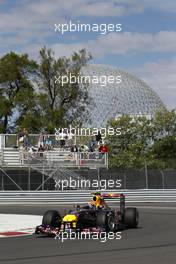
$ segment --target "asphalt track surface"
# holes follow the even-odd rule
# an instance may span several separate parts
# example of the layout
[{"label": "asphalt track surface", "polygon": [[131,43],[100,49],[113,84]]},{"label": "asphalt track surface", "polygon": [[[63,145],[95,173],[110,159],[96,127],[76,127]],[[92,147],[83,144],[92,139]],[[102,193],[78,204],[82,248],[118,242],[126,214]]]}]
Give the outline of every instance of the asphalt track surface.
[{"label": "asphalt track surface", "polygon": [[[122,231],[122,240],[110,240],[105,243],[93,240],[67,240],[63,243],[52,238],[38,237],[29,236],[9,238],[4,238],[0,239],[0,263],[19,264],[35,264],[39,263],[46,264],[58,264],[73,263],[77,264],[81,263],[86,264],[94,263],[97,264],[102,263],[113,264],[117,263],[122,264],[129,264],[137,263],[141,264],[156,263],[165,264],[176,263],[176,204],[162,205],[158,205],[150,204],[146,206],[139,206],[140,218],[139,228]],[[0,206],[0,213],[39,214],[43,214],[46,209],[56,209],[56,206],[43,206],[21,206],[17,207],[11,206]]]}]

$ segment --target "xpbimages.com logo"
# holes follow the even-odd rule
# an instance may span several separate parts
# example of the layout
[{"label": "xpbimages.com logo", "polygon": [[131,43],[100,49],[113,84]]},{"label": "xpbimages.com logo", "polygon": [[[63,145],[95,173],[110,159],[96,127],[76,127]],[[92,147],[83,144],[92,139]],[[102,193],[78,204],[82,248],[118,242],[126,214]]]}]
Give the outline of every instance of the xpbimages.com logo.
[{"label": "xpbimages.com logo", "polygon": [[102,242],[100,243],[105,243],[109,240],[121,240],[122,237],[121,232],[102,232],[92,232],[88,231],[76,232],[70,229],[68,230],[63,232],[59,232],[55,238],[57,240],[63,243],[64,242],[68,240],[96,240]]},{"label": "xpbimages.com logo", "polygon": [[67,75],[65,75],[55,76],[55,84],[59,84],[62,86],[66,85],[67,84],[100,84],[100,86],[107,86],[107,84],[120,84],[122,81],[121,75],[115,75],[117,76],[111,75],[103,75],[99,76],[93,75],[94,76],[83,75],[79,75],[79,74],[76,76],[71,73]]},{"label": "xpbimages.com logo", "polygon": [[98,33],[102,35],[105,35],[111,32],[121,32],[122,30],[122,24],[112,24],[100,23],[102,24],[95,23],[91,24],[87,23],[80,23],[80,21],[74,22],[71,21],[71,20],[67,23],[63,23],[55,24],[54,27],[55,25],[54,31],[62,34],[63,35],[67,32],[93,32]]},{"label": "xpbimages.com logo", "polygon": [[93,128],[87,127],[89,128],[72,127],[71,125],[67,128],[58,128],[60,129],[55,128],[55,136],[61,139],[65,139],[66,134],[67,135],[76,136],[95,136],[99,134],[100,133],[103,138],[105,138],[109,135],[110,136],[119,136],[123,133],[122,132],[120,127],[112,128],[114,127],[107,127]]},{"label": "xpbimages.com logo", "polygon": [[67,190],[68,188],[77,189],[93,189],[91,188],[99,189],[103,191],[104,191],[110,188],[111,189],[121,188],[122,184],[122,180],[120,179],[112,180],[114,179],[101,179],[103,180],[92,179],[91,181],[87,179],[75,179],[71,177],[67,178],[69,179],[59,180],[58,180],[55,186],[62,190]]}]

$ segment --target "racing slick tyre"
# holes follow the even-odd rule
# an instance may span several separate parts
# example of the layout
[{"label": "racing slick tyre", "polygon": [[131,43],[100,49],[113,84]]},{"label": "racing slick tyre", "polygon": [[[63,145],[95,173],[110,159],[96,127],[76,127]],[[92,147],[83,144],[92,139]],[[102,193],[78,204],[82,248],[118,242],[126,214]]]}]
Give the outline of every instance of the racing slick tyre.
[{"label": "racing slick tyre", "polygon": [[107,231],[114,231],[115,227],[115,217],[113,213],[112,212],[100,211],[99,211],[97,215],[96,223],[98,227],[104,228]]},{"label": "racing slick tyre", "polygon": [[124,214],[124,224],[129,228],[136,228],[138,224],[139,214],[138,215],[138,210],[135,208],[126,208]]},{"label": "racing slick tyre", "polygon": [[43,217],[42,221],[42,225],[46,226],[47,225],[53,227],[60,227],[61,225],[61,223],[62,219],[60,215],[57,211],[53,210],[48,210],[50,211],[46,211]]}]

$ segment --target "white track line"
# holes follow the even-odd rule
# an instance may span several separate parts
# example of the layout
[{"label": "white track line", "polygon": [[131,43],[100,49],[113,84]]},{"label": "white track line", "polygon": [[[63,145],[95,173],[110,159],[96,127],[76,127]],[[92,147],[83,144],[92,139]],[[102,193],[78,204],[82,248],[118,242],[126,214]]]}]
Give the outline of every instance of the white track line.
[{"label": "white track line", "polygon": [[[41,224],[42,218],[42,216],[34,215],[28,215],[10,214],[0,214],[0,238],[5,237],[17,236],[25,235],[29,235],[33,233],[35,229],[36,226]],[[13,233],[15,233],[11,235],[9,235],[8,232]]]}]

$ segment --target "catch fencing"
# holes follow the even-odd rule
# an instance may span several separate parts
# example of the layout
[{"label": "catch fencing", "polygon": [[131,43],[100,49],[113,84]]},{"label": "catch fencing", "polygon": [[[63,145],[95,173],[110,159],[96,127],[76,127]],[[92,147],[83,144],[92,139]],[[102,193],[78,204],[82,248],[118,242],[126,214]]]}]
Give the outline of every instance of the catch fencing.
[{"label": "catch fencing", "polygon": [[[162,190],[171,189],[176,189],[176,170],[173,169],[163,170],[146,169],[144,168],[140,170],[134,169],[127,170],[98,168],[93,169],[89,169],[83,168],[79,169],[71,168],[73,169],[59,167],[55,168],[52,167],[48,169],[44,168],[32,167],[28,166],[28,168],[19,168],[13,169],[7,168],[3,170],[0,170],[0,191],[23,191],[48,190],[52,191],[57,190],[68,190],[66,189],[75,190],[95,190],[99,188],[104,189],[111,190],[116,189],[117,191],[120,189],[164,189]],[[71,186],[65,189],[59,188],[58,181],[61,180],[68,180],[71,178],[76,182]],[[83,181],[83,185],[80,184],[81,180]],[[96,183],[99,183],[98,187]]]},{"label": "catch fencing", "polygon": [[[164,170],[152,169],[145,167],[141,169],[120,169],[116,168],[112,169],[108,169],[108,170],[103,168],[95,169],[88,169],[74,170],[74,173],[76,173],[84,178],[89,180],[92,181],[96,179],[99,181],[102,181],[102,185],[103,185],[103,181],[113,180],[114,181],[120,180],[121,182],[121,189],[176,189],[176,170],[174,169],[166,169]],[[107,189],[113,189],[107,186],[106,186]]]}]

